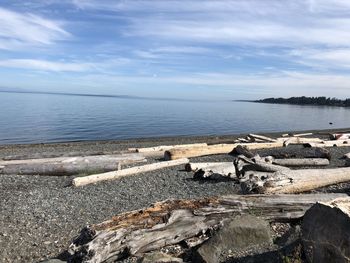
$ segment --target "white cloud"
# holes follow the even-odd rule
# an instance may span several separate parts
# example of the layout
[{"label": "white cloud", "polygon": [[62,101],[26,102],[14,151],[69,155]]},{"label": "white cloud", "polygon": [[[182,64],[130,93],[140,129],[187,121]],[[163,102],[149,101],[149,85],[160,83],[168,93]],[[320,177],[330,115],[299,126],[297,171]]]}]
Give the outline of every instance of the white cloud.
[{"label": "white cloud", "polygon": [[0,48],[5,49],[16,49],[21,46],[42,45],[47,45],[70,37],[69,33],[63,29],[59,23],[30,13],[23,14],[0,7]]},{"label": "white cloud", "polygon": [[9,68],[19,68],[33,70],[47,71],[62,72],[81,72],[90,70],[95,69],[95,65],[90,63],[75,63],[55,62],[43,60],[29,59],[8,59],[6,60],[0,60],[0,67]]}]

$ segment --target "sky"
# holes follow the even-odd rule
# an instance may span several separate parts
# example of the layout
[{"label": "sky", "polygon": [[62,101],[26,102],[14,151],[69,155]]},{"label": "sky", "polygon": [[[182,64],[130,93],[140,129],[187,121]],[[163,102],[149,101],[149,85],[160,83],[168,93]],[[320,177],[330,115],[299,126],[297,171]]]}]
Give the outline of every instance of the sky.
[{"label": "sky", "polygon": [[47,0],[37,1],[0,0],[0,88],[55,92],[122,95],[195,99],[255,99],[267,97],[313,96],[327,96],[341,98],[350,97],[350,1],[346,0],[216,0],[67,0]]}]

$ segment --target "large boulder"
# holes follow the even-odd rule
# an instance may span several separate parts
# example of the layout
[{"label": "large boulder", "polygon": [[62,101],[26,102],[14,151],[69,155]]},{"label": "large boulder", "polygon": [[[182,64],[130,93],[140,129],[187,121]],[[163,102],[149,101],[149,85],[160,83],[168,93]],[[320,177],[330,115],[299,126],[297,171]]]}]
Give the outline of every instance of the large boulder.
[{"label": "large boulder", "polygon": [[318,203],[312,206],[305,214],[302,225],[302,242],[305,255],[308,262],[326,263],[333,262],[341,263],[344,262],[350,262],[350,197],[345,198],[339,198],[327,203]]},{"label": "large boulder", "polygon": [[244,215],[234,218],[233,220],[225,222],[223,227],[219,230],[207,241],[201,246],[197,250],[194,257],[194,262],[216,263],[219,262],[220,256],[224,251],[246,249],[261,245],[270,245],[272,242],[270,231],[269,223],[251,215]]}]

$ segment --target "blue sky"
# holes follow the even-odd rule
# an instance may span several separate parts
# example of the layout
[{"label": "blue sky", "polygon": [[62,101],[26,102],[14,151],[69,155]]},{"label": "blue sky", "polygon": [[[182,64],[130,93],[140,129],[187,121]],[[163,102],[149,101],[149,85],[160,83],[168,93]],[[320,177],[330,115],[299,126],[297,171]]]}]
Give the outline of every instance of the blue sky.
[{"label": "blue sky", "polygon": [[0,87],[56,92],[108,94],[182,98],[217,99],[251,99],[275,96],[317,96],[321,95],[341,98],[350,97],[350,0],[240,0],[224,1],[146,0],[142,1],[132,0],[50,0],[34,1],[0,0]]}]

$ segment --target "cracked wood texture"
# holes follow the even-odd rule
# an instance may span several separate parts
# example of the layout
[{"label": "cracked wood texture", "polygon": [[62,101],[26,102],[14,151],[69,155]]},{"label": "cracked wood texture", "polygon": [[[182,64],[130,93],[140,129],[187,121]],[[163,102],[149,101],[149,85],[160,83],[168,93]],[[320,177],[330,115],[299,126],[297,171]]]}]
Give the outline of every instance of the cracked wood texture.
[{"label": "cracked wood texture", "polygon": [[146,252],[158,249],[168,245],[176,244],[184,240],[214,231],[222,226],[223,220],[228,219],[240,214],[249,213],[271,221],[286,221],[300,218],[304,215],[305,211],[318,201],[330,201],[338,197],[347,196],[342,194],[309,194],[307,195],[251,195],[247,196],[233,195],[193,200],[170,200],[156,203],[145,209],[123,213],[115,216],[110,220],[98,224],[85,227],[69,247],[70,262],[110,262],[133,255],[141,255]]}]

